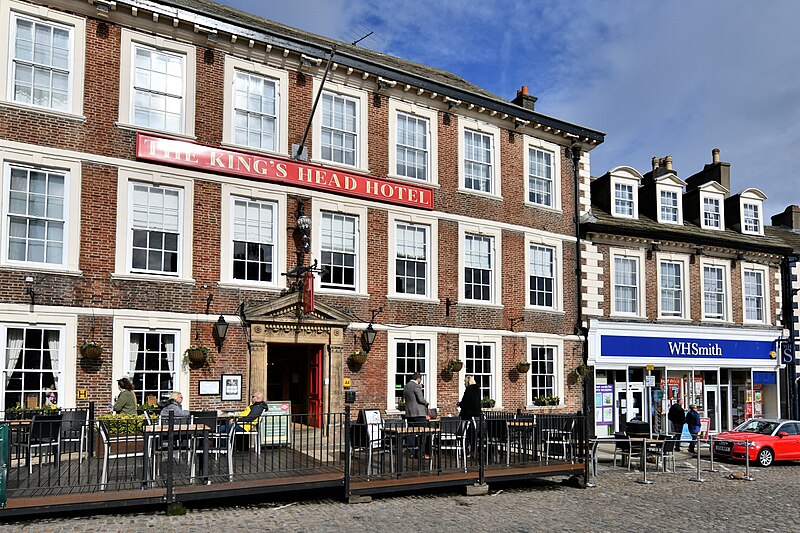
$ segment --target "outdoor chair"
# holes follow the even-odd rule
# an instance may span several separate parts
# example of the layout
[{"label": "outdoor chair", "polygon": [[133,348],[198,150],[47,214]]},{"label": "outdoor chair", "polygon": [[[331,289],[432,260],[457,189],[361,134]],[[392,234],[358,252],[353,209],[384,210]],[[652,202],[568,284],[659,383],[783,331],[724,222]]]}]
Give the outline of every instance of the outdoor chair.
[{"label": "outdoor chair", "polygon": [[[105,490],[108,480],[109,462],[112,460],[124,459],[126,463],[125,471],[136,471],[135,465],[136,457],[144,457],[144,436],[123,434],[125,435],[112,436],[104,421],[97,421],[97,429],[101,439],[102,447],[102,461],[101,490]],[[132,468],[127,466],[127,461],[130,457],[134,459],[134,464]]]},{"label": "outdoor chair", "polygon": [[669,438],[663,439],[663,442],[658,447],[648,451],[648,456],[652,456],[656,458],[656,469],[660,466],[663,472],[667,472],[667,461],[670,461],[672,465],[672,473],[676,473],[675,464],[675,448],[679,440],[670,436]]},{"label": "outdoor chair", "polygon": [[572,460],[574,451],[572,441],[573,434],[575,423],[575,418],[565,420],[561,428],[549,429],[545,431],[545,457],[562,458],[565,460]]},{"label": "outdoor chair", "polygon": [[26,447],[26,456],[30,475],[33,469],[32,458],[35,450],[39,451],[39,461],[41,464],[43,456],[42,452],[46,447],[48,454],[52,453],[55,460],[56,466],[60,466],[60,452],[61,434],[62,414],[56,415],[33,415],[30,425]]},{"label": "outdoor chair", "polygon": [[506,464],[509,460],[509,447],[507,421],[504,419],[484,419],[479,430],[479,440],[484,443],[485,461],[487,465],[491,462],[502,462],[502,455],[506,454]]},{"label": "outdoor chair", "polygon": [[[248,438],[250,448],[254,447],[257,455],[261,454],[262,443],[260,427],[265,414],[263,414],[253,421],[240,423],[238,419],[234,419],[235,425],[237,428],[235,433],[238,440]],[[250,425],[250,429],[245,429],[242,424]]]},{"label": "outdoor chair", "polygon": [[380,427],[376,428],[372,428],[366,423],[352,423],[350,426],[350,451],[351,457],[362,453],[366,454],[366,475],[371,475],[373,471],[373,458],[377,455],[382,460],[385,456],[385,448],[382,436],[382,431]]},{"label": "outdoor chair", "polygon": [[613,466],[616,466],[617,456],[618,452],[620,455],[620,463],[624,466],[627,460],[627,466],[630,471],[632,448],[629,437],[625,433],[619,432],[614,433],[615,444],[613,460]]},{"label": "outdoor chair", "polygon": [[467,469],[466,460],[466,441],[467,429],[470,422],[466,420],[462,420],[458,417],[442,417],[439,423],[440,431],[438,447],[442,451],[455,451],[456,461],[456,467],[460,469],[463,461],[465,473]]},{"label": "outdoor chair", "polygon": [[87,448],[88,410],[75,410],[71,411],[64,411],[62,416],[61,437],[61,451],[71,452],[78,451],[79,455],[79,462],[82,462],[84,458],[84,453]]}]

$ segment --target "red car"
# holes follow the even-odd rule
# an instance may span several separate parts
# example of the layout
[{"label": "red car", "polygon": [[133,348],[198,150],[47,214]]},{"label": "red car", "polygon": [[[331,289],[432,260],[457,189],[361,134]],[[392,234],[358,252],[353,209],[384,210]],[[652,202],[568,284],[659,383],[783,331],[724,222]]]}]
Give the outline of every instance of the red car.
[{"label": "red car", "polygon": [[745,460],[745,453],[749,454],[749,460],[763,467],[768,467],[776,460],[800,460],[800,421],[784,419],[771,419],[760,418],[748,420],[732,431],[724,432],[714,436],[714,456],[740,460]]}]

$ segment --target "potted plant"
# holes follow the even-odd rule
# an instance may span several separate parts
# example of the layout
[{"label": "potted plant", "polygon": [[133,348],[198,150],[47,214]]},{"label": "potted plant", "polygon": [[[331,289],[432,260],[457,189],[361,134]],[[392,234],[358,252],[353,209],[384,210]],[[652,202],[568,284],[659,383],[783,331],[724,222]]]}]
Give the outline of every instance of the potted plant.
[{"label": "potted plant", "polygon": [[80,349],[81,356],[86,359],[93,360],[98,360],[101,356],[103,351],[103,347],[100,343],[93,340],[85,340]]},{"label": "potted plant", "polygon": [[452,373],[456,373],[460,371],[463,367],[463,361],[459,360],[455,359],[457,360],[452,360],[448,361],[447,366],[447,370],[448,370]]},{"label": "potted plant", "polygon": [[[115,454],[142,452],[144,449],[144,435],[143,430],[145,423],[145,416],[142,414],[133,415],[115,414],[101,415],[97,417],[97,421],[105,426],[108,432],[109,438],[109,454]],[[103,444],[102,436],[98,433],[96,447],[98,458],[103,458],[105,451],[105,447]]]},{"label": "potted plant", "polygon": [[406,403],[404,399],[403,398],[399,398],[396,405],[398,411],[405,412],[406,407]]},{"label": "potted plant", "polygon": [[18,402],[16,406],[6,409],[5,414],[5,418],[8,420],[29,420],[35,415],[52,415],[58,414],[62,411],[57,406],[49,404],[41,407],[22,407]]},{"label": "potted plant", "polygon": [[489,408],[494,408],[495,404],[495,400],[487,396],[482,399],[481,404],[482,408],[491,409]]},{"label": "potted plant", "polygon": [[547,396],[545,399],[546,405],[555,406],[559,405],[560,399],[558,396]]},{"label": "potted plant", "polygon": [[358,365],[362,365],[366,362],[368,354],[364,350],[358,349],[351,353],[349,358],[351,362]]},{"label": "potted plant", "polygon": [[213,355],[211,349],[201,344],[193,345],[186,349],[184,353],[183,362],[185,366],[196,367],[200,367],[213,361]]},{"label": "potted plant", "polygon": [[516,364],[516,368],[519,373],[526,373],[530,370],[531,363],[527,361],[521,361]]},{"label": "potted plant", "polygon": [[536,406],[543,406],[547,405],[547,397],[545,396],[538,396],[533,399],[533,404]]}]

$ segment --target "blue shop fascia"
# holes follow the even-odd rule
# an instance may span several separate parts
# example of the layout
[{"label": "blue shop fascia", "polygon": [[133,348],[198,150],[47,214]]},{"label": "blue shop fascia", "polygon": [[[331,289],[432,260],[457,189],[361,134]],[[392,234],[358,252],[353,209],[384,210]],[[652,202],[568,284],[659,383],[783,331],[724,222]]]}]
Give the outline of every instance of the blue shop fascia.
[{"label": "blue shop fascia", "polygon": [[678,400],[685,410],[694,403],[711,434],[731,429],[752,416],[778,417],[780,412],[780,362],[776,355],[777,345],[784,331],[779,328],[714,327],[670,324],[624,323],[594,319],[590,321],[588,344],[588,365],[594,368],[594,392],[593,396],[595,435],[606,436],[625,430],[628,420],[648,421],[654,434],[671,432],[666,417],[671,405]]}]

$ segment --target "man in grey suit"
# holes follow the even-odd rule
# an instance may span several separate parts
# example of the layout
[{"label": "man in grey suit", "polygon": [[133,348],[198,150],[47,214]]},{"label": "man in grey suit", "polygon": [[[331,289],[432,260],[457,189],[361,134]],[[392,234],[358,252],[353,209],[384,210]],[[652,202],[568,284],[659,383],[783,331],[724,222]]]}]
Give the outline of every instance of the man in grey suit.
[{"label": "man in grey suit", "polygon": [[[412,378],[406,385],[403,392],[403,397],[406,403],[406,419],[408,427],[425,427],[427,424],[427,408],[429,404],[424,395],[421,386],[422,375],[418,372],[413,374]],[[424,458],[428,459],[428,446],[427,439],[422,438],[421,451]]]}]

